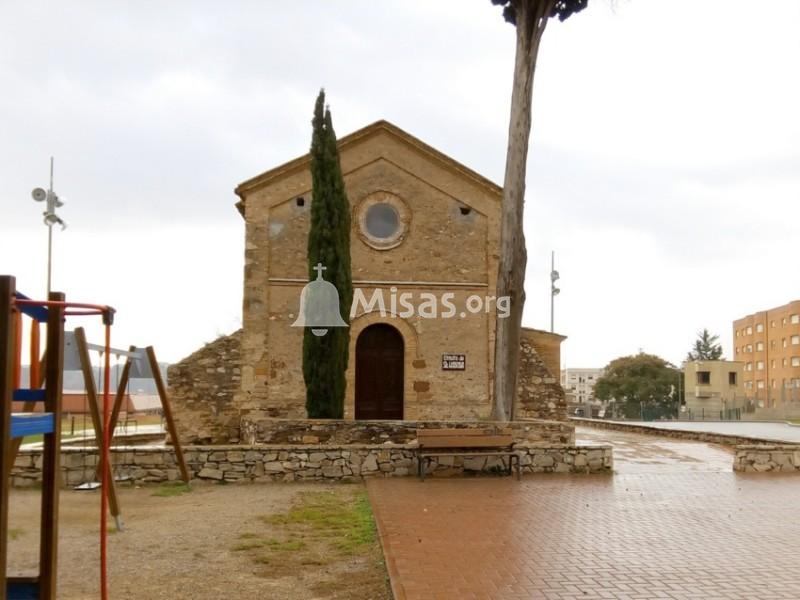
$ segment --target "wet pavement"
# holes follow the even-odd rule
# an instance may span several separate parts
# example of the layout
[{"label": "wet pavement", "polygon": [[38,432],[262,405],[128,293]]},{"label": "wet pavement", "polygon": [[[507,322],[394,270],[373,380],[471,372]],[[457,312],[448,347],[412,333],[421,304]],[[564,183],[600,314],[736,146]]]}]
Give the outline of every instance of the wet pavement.
[{"label": "wet pavement", "polygon": [[734,421],[722,421],[716,422],[706,421],[622,421],[622,423],[656,428],[706,432],[730,435],[753,437],[758,439],[773,440],[780,442],[800,443],[800,427],[781,422],[756,422]]},{"label": "wet pavement", "polygon": [[589,427],[576,427],[576,440],[579,445],[588,444],[611,444],[614,449],[615,472],[621,473],[694,472],[732,472],[733,452],[728,447],[700,442],[690,441],[609,430],[596,429]]},{"label": "wet pavement", "polygon": [[732,457],[728,450],[707,444],[627,433],[578,428],[578,443],[612,443],[615,450],[615,475],[531,475],[518,482],[510,478],[490,477],[430,479],[422,483],[413,478],[373,479],[367,484],[377,519],[396,600],[663,599],[701,598],[763,600],[800,599],[800,476],[734,474],[731,469]]}]

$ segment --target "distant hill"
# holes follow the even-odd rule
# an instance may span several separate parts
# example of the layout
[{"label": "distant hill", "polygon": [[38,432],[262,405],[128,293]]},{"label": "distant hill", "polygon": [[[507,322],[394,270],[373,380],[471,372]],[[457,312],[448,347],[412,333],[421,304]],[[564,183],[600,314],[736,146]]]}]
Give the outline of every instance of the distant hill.
[{"label": "distant hill", "polygon": [[[131,378],[128,387],[129,393],[134,394],[156,394],[157,391],[154,380],[150,379]],[[62,390],[76,391],[85,389],[83,376],[81,371],[64,371]],[[115,392],[117,383],[123,367],[122,365],[112,365],[110,376],[111,380],[110,391]],[[98,392],[103,392],[102,370],[94,365],[93,372]],[[22,365],[22,378],[23,386],[27,386],[29,381],[29,365]],[[167,382],[167,371],[168,363],[158,363],[165,382]]]}]

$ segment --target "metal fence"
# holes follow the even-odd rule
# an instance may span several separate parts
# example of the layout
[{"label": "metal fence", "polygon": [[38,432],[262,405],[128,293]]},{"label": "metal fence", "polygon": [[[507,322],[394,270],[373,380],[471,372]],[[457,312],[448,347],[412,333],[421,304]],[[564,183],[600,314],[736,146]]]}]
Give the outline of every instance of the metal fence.
[{"label": "metal fence", "polygon": [[800,419],[800,388],[793,387],[789,388],[753,390],[752,394],[731,397],[727,399],[714,398],[710,408],[700,408],[687,406],[680,414],[680,420],[793,420]]}]

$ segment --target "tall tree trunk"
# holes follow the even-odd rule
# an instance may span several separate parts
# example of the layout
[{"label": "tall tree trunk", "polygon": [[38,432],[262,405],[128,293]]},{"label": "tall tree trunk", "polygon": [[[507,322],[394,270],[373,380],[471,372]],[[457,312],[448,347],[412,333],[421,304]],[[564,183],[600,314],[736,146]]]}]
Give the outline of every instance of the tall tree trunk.
[{"label": "tall tree trunk", "polygon": [[506,164],[502,204],[501,249],[496,295],[510,297],[510,315],[506,318],[497,318],[496,324],[493,419],[504,422],[514,417],[521,323],[525,299],[524,282],[527,257],[523,227],[523,216],[527,157],[531,127],[532,90],[539,43],[556,0],[516,0],[516,47]]}]

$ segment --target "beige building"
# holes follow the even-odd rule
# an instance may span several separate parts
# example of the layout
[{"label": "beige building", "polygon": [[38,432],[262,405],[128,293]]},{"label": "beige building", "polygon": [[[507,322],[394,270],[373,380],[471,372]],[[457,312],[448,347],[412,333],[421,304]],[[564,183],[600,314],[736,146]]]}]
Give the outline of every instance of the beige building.
[{"label": "beige building", "polygon": [[695,419],[727,419],[732,417],[725,411],[737,408],[742,404],[736,398],[742,399],[743,393],[743,363],[739,361],[716,360],[718,361],[687,361],[683,367],[684,377],[685,411],[684,417]]},{"label": "beige building", "polygon": [[[391,124],[381,120],[339,140],[340,160],[352,212],[351,259],[355,296],[350,325],[350,351],[345,408],[345,419],[487,419],[491,411],[496,313],[505,310],[495,297],[499,252],[501,187]],[[170,371],[170,384],[181,408],[183,424],[201,439],[218,438],[220,422],[233,429],[241,418],[302,418],[306,416],[301,354],[303,329],[296,326],[302,290],[309,283],[306,250],[312,193],[308,154],[249,179],[236,188],[245,228],[245,263],[242,331],[182,361]],[[534,330],[524,330],[517,414],[541,418],[564,419],[566,409],[558,378],[562,336]],[[208,372],[212,363],[221,375],[216,381],[203,381],[201,363]],[[210,412],[205,394],[209,389],[216,398]],[[230,381],[221,379],[230,371]]]},{"label": "beige building", "polygon": [[582,403],[594,403],[594,387],[597,381],[604,373],[604,369],[600,368],[568,368],[561,370],[561,385],[568,397],[568,402]]},{"label": "beige building", "polygon": [[794,301],[786,305],[752,314],[733,322],[733,342],[735,359],[744,363],[743,386],[744,392],[747,396],[758,400],[759,405],[776,407],[790,399],[800,397],[800,301]]}]

